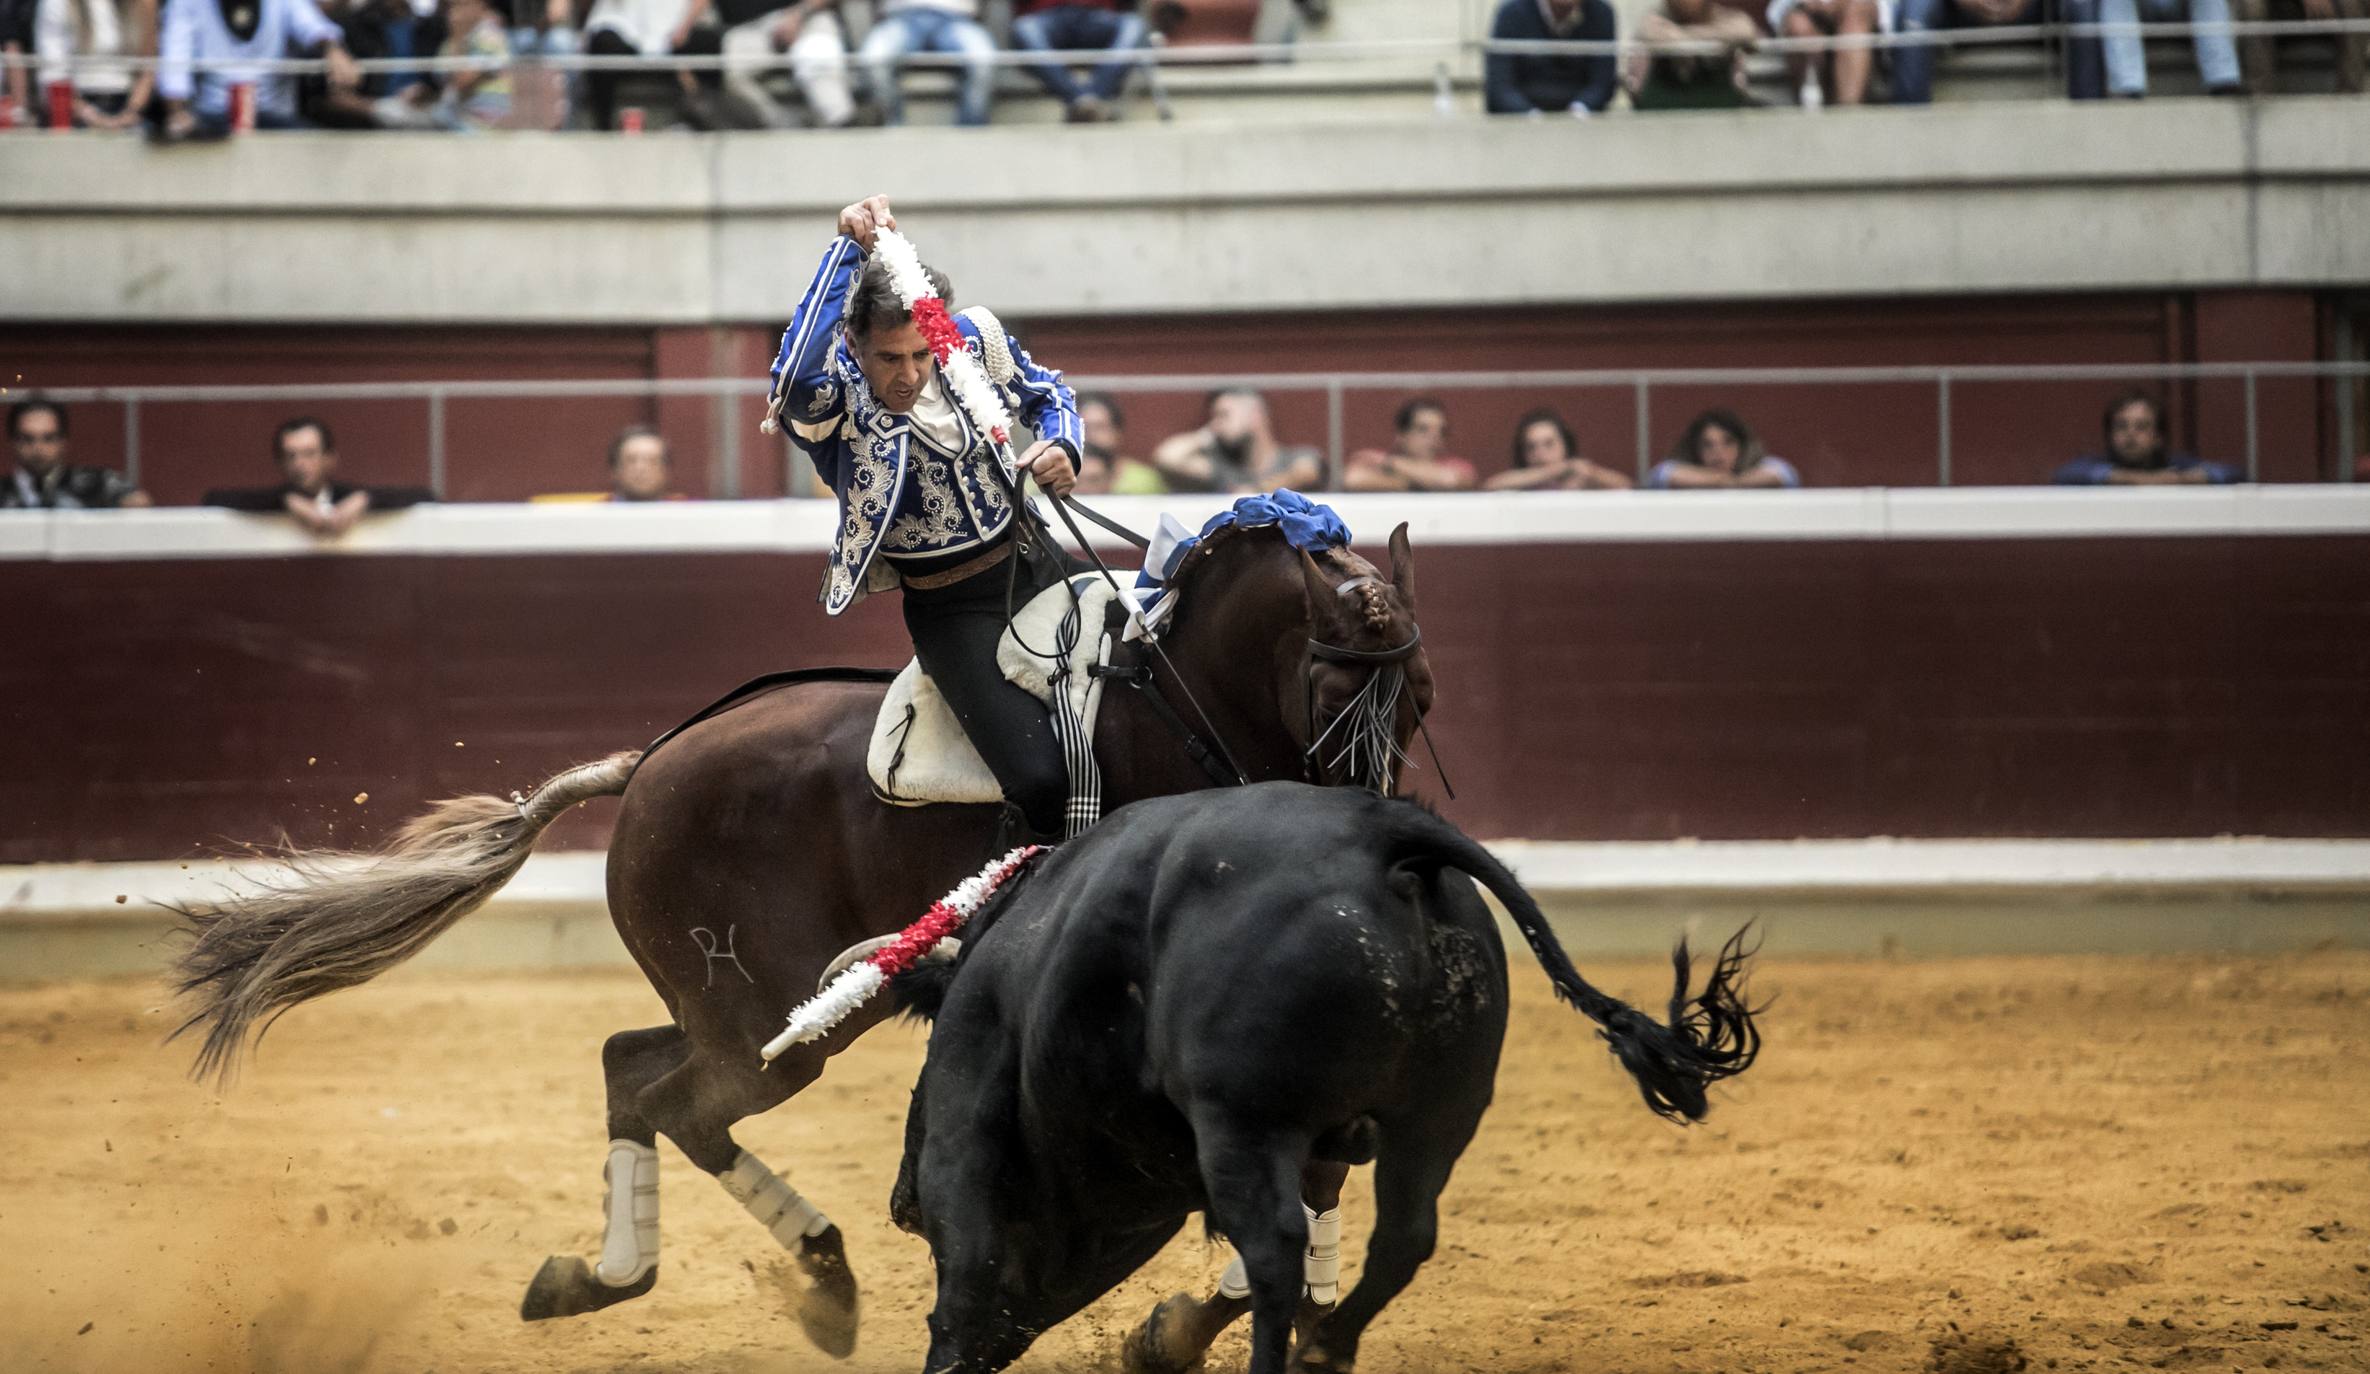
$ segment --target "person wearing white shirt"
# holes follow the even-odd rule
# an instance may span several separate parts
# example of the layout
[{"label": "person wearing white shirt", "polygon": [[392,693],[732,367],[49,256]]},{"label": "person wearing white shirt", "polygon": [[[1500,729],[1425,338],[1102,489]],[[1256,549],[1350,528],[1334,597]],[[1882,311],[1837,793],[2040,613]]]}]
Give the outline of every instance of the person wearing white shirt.
[{"label": "person wearing white shirt", "polygon": [[120,58],[155,51],[157,18],[154,0],[38,0],[35,21],[35,51],[41,62],[40,83],[45,89],[55,82],[69,82],[73,91],[72,119],[75,127],[120,130],[136,124],[153,88],[153,73],[145,69],[135,74]]},{"label": "person wearing white shirt", "polygon": [[[252,87],[254,119],[257,128],[305,128],[297,111],[294,82],[288,75],[270,72],[260,65],[298,53],[319,53],[327,58],[329,82],[334,89],[351,90],[360,85],[360,71],[343,45],[343,31],[310,0],[165,0],[155,89],[166,105],[163,132],[170,140],[228,133],[233,86]],[[201,61],[228,63],[199,70],[193,65]]]}]

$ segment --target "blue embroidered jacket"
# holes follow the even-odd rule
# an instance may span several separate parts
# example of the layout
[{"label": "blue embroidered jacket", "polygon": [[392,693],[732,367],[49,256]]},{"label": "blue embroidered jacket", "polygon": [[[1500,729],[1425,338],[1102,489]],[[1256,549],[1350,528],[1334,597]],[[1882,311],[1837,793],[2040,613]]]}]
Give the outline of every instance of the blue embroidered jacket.
[{"label": "blue embroidered jacket", "polygon": [[[840,523],[821,596],[828,614],[837,615],[864,595],[896,584],[893,569],[875,563],[879,556],[920,557],[954,552],[995,539],[1013,517],[993,442],[955,405],[965,451],[949,456],[917,437],[908,418],[886,409],[871,392],[839,326],[866,255],[854,241],[843,236],[831,243],[784,336],[770,375],[784,426],[839,499]],[[1002,350],[984,348],[980,324],[965,313],[954,321],[1013,414],[1043,438],[1065,444],[1074,463],[1083,444],[1074,395],[1056,371],[1039,367],[1008,333]]]}]

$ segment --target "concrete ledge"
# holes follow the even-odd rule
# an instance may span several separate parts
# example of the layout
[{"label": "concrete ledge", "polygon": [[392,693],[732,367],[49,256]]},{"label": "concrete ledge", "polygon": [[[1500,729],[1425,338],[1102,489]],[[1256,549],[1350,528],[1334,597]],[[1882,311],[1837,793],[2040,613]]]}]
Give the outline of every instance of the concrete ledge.
[{"label": "concrete ledge", "polygon": [[[2370,281],[2370,180],[2360,101],[2341,96],[2260,101],[2160,99],[2076,107],[2059,100],[1892,109],[1708,112],[1533,122],[1387,113],[1339,123],[1287,116],[1221,122],[607,138],[579,135],[277,135],[161,151],[129,139],[71,136],[13,141],[0,197],[0,250],[15,270],[0,319],[575,323],[780,323],[806,284],[834,211],[856,187],[888,190],[930,258],[1007,313],[1195,312],[2238,286]],[[399,259],[417,270],[356,276],[353,261]]]},{"label": "concrete ledge", "polygon": [[[1573,950],[1602,955],[1647,955],[1666,949],[1675,931],[1706,947],[1750,920],[1784,953],[1961,955],[1998,953],[2272,951],[2330,944],[2370,948],[2370,841],[2228,839],[2135,841],[1900,841],[1584,844],[1501,841],[1491,845],[1531,888]],[[154,974],[176,945],[172,916],[157,903],[221,895],[271,877],[273,865],[194,862],[0,867],[0,982]],[[600,853],[535,854],[513,883],[409,966],[415,970],[592,968],[630,962],[607,917]]]}]

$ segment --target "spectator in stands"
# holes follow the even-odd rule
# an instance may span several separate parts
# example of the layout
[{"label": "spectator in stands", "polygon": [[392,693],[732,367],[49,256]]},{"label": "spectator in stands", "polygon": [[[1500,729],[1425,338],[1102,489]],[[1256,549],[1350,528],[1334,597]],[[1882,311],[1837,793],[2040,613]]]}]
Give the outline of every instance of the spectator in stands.
[{"label": "spectator in stands", "polygon": [[[1895,31],[1904,34],[1928,34],[1946,29],[2038,24],[2042,18],[2040,0],[1896,0]],[[1935,44],[1921,44],[1894,48],[1891,55],[1892,99],[1895,104],[1925,105],[1931,102],[1933,73],[1943,48]]]},{"label": "spectator in stands", "polygon": [[240,65],[195,68],[197,62],[264,63],[302,53],[325,57],[329,87],[350,92],[361,85],[361,74],[344,44],[342,31],[310,0],[164,0],[156,90],[162,101],[161,135],[168,140],[219,137],[230,132],[233,88],[244,86],[251,91],[254,125],[261,130],[308,127],[297,111],[294,84],[289,76]]},{"label": "spectator in stands", "polygon": [[[1581,118],[1604,111],[1618,85],[1617,57],[1610,51],[1582,55],[1487,53],[1483,69],[1486,110],[1496,114],[1570,113]],[[1610,44],[1616,40],[1616,15],[1606,0],[1505,0],[1496,12],[1490,36],[1496,41],[1586,40]]]},{"label": "spectator in stands", "polygon": [[877,18],[862,43],[860,55],[885,124],[894,126],[903,123],[903,103],[898,68],[902,59],[913,53],[954,54],[962,59],[956,123],[965,126],[980,126],[988,123],[996,72],[991,60],[996,50],[994,41],[978,18],[980,0],[880,0]]},{"label": "spectator in stands", "polygon": [[[721,32],[705,21],[712,0],[594,0],[584,30],[584,51],[593,56],[713,56],[721,51]],[[703,77],[687,69],[675,71],[675,117],[690,128],[710,131],[719,125],[710,90],[721,80],[713,70]],[[592,125],[605,131],[618,128],[618,93],[630,74],[619,70],[590,70],[583,77]]]},{"label": "spectator in stands", "polygon": [[1084,393],[1077,398],[1083,436],[1076,490],[1088,494],[1161,495],[1169,489],[1159,470],[1147,462],[1124,454],[1124,414],[1114,398],[1102,393]]},{"label": "spectator in stands", "polygon": [[[0,0],[0,53],[11,58],[21,58],[31,53],[34,46],[35,17],[37,0]],[[0,129],[32,122],[31,80],[28,67],[12,62],[0,68]]]},{"label": "spectator in stands", "polygon": [[450,59],[475,59],[503,64],[480,70],[457,70],[444,73],[442,89],[424,80],[411,84],[401,93],[381,101],[375,112],[382,127],[419,127],[452,130],[481,130],[507,126],[512,113],[512,80],[506,61],[512,52],[507,27],[485,0],[445,0],[445,15],[449,26],[438,55]]},{"label": "spectator in stands", "polygon": [[672,490],[671,453],[665,440],[656,429],[646,425],[630,425],[619,432],[609,445],[608,466],[611,476],[611,489],[606,499],[615,502],[641,502],[682,499],[681,494]]},{"label": "spectator in stands", "polygon": [[1445,453],[1448,418],[1444,405],[1436,399],[1421,396],[1402,403],[1394,417],[1396,438],[1388,451],[1364,449],[1350,455],[1346,461],[1343,486],[1350,491],[1438,492],[1472,490],[1478,478],[1472,463]]},{"label": "spectator in stands", "polygon": [[[1864,103],[1876,51],[1869,46],[1843,46],[1827,52],[1791,51],[1785,55],[1789,77],[1804,108],[1817,108],[1827,102],[1848,106]],[[1771,0],[1768,19],[1774,32],[1786,38],[1863,37],[1884,32],[1890,17],[1890,0]]]},{"label": "spectator in stands", "polygon": [[1172,491],[1252,493],[1283,487],[1313,489],[1323,481],[1323,460],[1315,448],[1283,445],[1276,438],[1267,404],[1260,393],[1250,388],[1227,388],[1209,394],[1206,423],[1200,428],[1168,438],[1155,448],[1152,460]]},{"label": "spectator in stands", "polygon": [[273,433],[273,451],[284,480],[276,487],[219,489],[207,492],[202,504],[253,513],[286,513],[311,533],[326,536],[343,535],[366,513],[399,509],[434,499],[431,493],[417,488],[364,488],[334,480],[338,458],[333,433],[325,422],[308,415],[285,421]]},{"label": "spectator in stands", "polygon": [[[1623,79],[1635,109],[1739,108],[1753,103],[1748,93],[1745,56],[1762,34],[1752,15],[1711,0],[1661,0],[1641,19],[1638,34],[1640,45],[1631,49]],[[1683,42],[1727,44],[1726,51],[1717,55],[1651,52],[1650,44]]]},{"label": "spectator in stands", "polygon": [[[2235,16],[2240,22],[2370,20],[2370,0],[2234,0]],[[2364,90],[2366,59],[2370,59],[2370,32],[2339,33],[2329,35],[2336,47],[2336,91],[2356,95]],[[2246,87],[2254,94],[2271,94],[2275,86],[2275,39],[2258,33],[2243,40],[2240,46]]]},{"label": "spectator in stands", "polygon": [[13,404],[8,411],[8,427],[16,462],[7,482],[0,486],[0,509],[96,509],[148,507],[151,499],[126,477],[109,469],[69,464],[70,442],[67,413],[61,405],[36,396]]},{"label": "spectator in stands", "polygon": [[1692,421],[1671,453],[1651,470],[1644,484],[1649,488],[1678,490],[1724,488],[1794,488],[1802,485],[1797,471],[1783,459],[1766,453],[1757,437],[1735,412],[1717,407],[1703,412]]},{"label": "spectator in stands", "polygon": [[[1144,46],[1148,25],[1133,9],[1133,0],[1016,0],[1011,32],[1015,48],[1034,51],[1103,49],[1128,54]],[[1066,63],[1052,60],[1031,65],[1029,70],[1064,107],[1068,122],[1091,123],[1117,118],[1118,101],[1137,64],[1121,58],[1096,65],[1088,81],[1082,84]]]},{"label": "spectator in stands", "polygon": [[[2202,81],[2209,94],[2234,95],[2244,93],[2230,20],[2230,0],[2064,0],[2064,17],[2069,24],[2137,25],[2144,15],[2150,23],[2187,20],[2197,26],[2190,37]],[[2143,39],[2135,29],[2103,38],[2070,37],[2067,42],[2069,94],[2073,99],[2096,99],[2106,95],[2134,99],[2146,95],[2147,77]]]},{"label": "spectator in stands", "polygon": [[1494,475],[1483,485],[1489,490],[1601,490],[1630,488],[1635,484],[1629,475],[1578,456],[1574,432],[1557,411],[1543,408],[1528,413],[1518,422],[1512,447],[1512,462],[1508,470]]},{"label": "spectator in stands", "polygon": [[[778,54],[788,54],[793,75],[815,126],[838,129],[854,123],[858,114],[850,80],[846,28],[835,0],[717,0],[725,25],[720,50],[729,58],[772,60]],[[745,122],[772,128],[791,127],[795,122],[759,78],[763,74],[752,66],[726,70],[724,81],[730,108]]]},{"label": "spectator in stands", "polygon": [[2228,465],[2206,462],[2190,454],[2168,450],[2161,405],[2149,394],[2133,391],[2117,397],[2101,416],[2106,452],[2085,456],[2059,468],[2053,481],[2062,485],[2129,485],[2224,484],[2241,481],[2239,472]]},{"label": "spectator in stands", "polygon": [[156,0],[36,0],[34,48],[41,61],[40,82],[45,89],[54,82],[67,82],[73,92],[72,117],[73,127],[108,130],[134,128],[153,90],[153,71],[145,68],[136,73],[108,59],[154,55],[157,38]]}]

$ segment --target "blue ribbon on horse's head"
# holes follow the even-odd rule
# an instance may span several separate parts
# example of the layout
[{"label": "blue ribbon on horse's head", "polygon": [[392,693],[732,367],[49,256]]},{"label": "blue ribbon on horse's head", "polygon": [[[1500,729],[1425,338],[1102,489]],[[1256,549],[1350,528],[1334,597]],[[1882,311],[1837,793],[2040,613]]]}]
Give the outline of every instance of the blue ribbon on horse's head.
[{"label": "blue ribbon on horse's head", "polygon": [[1133,591],[1138,611],[1126,634],[1131,639],[1157,633],[1161,623],[1175,610],[1176,589],[1167,585],[1192,549],[1204,539],[1224,528],[1278,527],[1291,548],[1305,552],[1349,546],[1353,535],[1336,511],[1286,487],[1267,494],[1240,497],[1231,507],[1212,516],[1197,535],[1186,535],[1182,525],[1164,513]]}]

